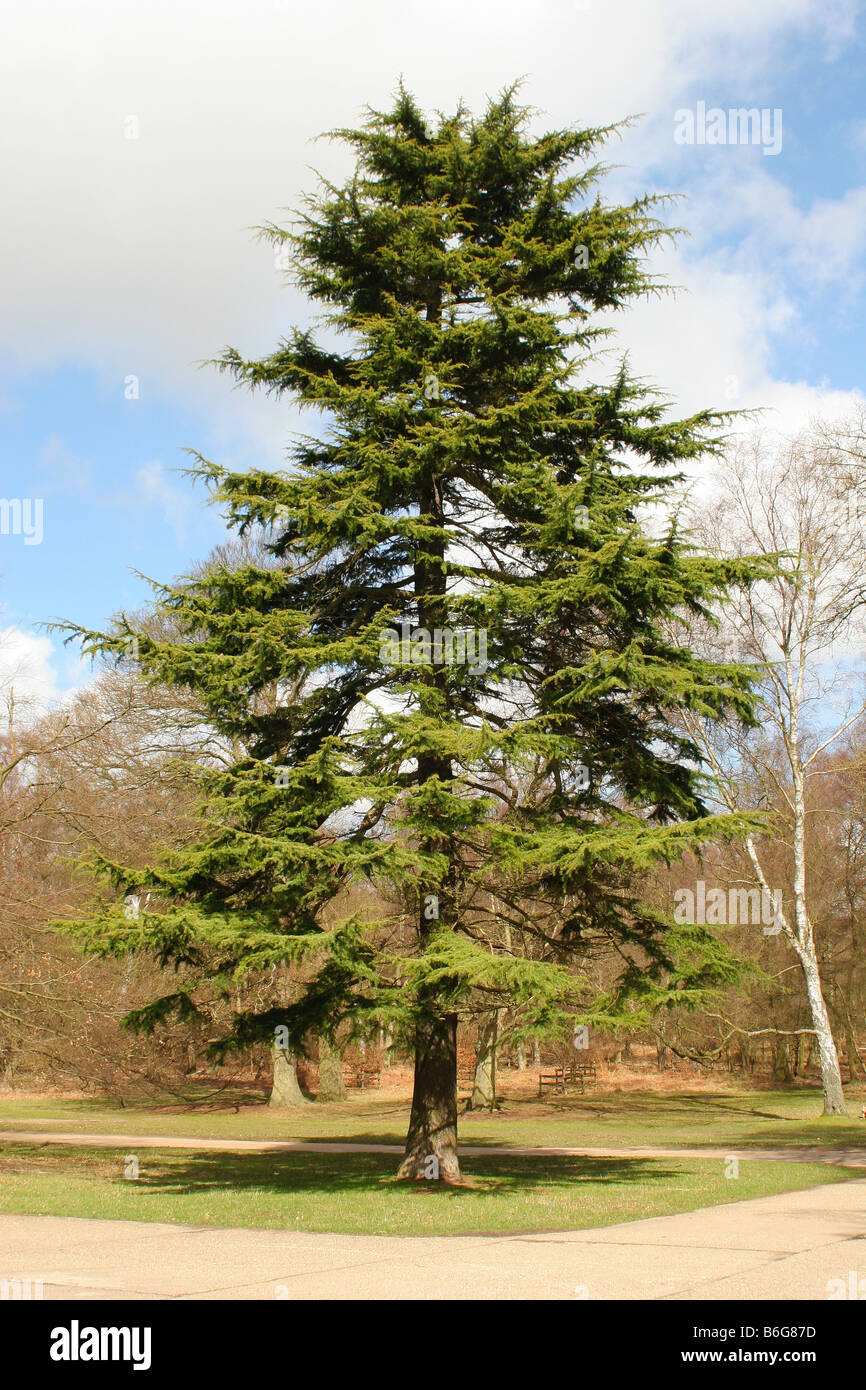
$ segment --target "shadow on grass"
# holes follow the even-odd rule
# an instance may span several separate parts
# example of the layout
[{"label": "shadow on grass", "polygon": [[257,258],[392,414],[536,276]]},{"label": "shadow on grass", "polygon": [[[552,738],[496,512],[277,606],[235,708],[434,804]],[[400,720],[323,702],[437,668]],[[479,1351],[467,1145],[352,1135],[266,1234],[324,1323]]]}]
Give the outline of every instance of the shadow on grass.
[{"label": "shadow on grass", "polygon": [[[285,1132],[278,1135],[270,1135],[260,1134],[249,1137],[256,1143],[278,1146],[283,1143],[295,1143],[328,1145],[339,1144],[374,1144],[387,1145],[402,1152],[405,1141],[404,1130],[362,1131],[353,1128],[345,1133],[331,1131],[314,1133],[305,1131]],[[279,1147],[268,1152],[279,1153]],[[497,1140],[490,1140],[494,1145]]]},{"label": "shadow on grass", "polygon": [[[822,1092],[820,1086],[793,1087],[785,1091],[718,1094],[703,1092],[617,1094],[613,1096],[568,1096],[551,1098],[545,1107],[550,1113],[577,1119],[614,1116],[622,1120],[647,1120],[652,1127],[660,1128],[680,1121],[711,1120],[768,1120],[787,1130],[789,1126],[810,1123],[821,1119]],[[813,1115],[783,1108],[797,1101],[803,1101],[816,1108]],[[777,1103],[781,1109],[760,1108],[759,1100],[764,1105]],[[772,1131],[764,1130],[760,1134],[767,1138]],[[852,1130],[856,1134],[856,1127],[851,1120]]]},{"label": "shadow on grass", "polygon": [[462,1165],[473,1185],[464,1187],[424,1181],[404,1182],[396,1181],[396,1156],[349,1154],[216,1155],[206,1153],[174,1157],[148,1155],[136,1186],[166,1195],[192,1194],[222,1190],[240,1194],[251,1191],[286,1195],[316,1193],[332,1195],[365,1192],[446,1196],[450,1200],[464,1196],[526,1194],[537,1188],[573,1190],[582,1183],[661,1185],[680,1174],[656,1161],[617,1159],[553,1158],[549,1159],[473,1157]]}]

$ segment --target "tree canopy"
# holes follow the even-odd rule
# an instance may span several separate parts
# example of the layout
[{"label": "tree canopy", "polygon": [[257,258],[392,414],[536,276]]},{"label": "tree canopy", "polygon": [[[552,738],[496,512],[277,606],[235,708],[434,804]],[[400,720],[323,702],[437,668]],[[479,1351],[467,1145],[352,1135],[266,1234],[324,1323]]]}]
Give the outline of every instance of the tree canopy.
[{"label": "tree canopy", "polygon": [[[134,920],[105,907],[71,926],[92,950],[144,950],[189,969],[184,983],[131,1018],[140,1027],[196,1011],[196,990],[288,965],[298,982],[296,1003],[237,1013],[220,1047],[240,1046],[285,1027],[297,1047],[309,1033],[387,1028],[416,1040],[415,1098],[403,1174],[417,1175],[432,1154],[446,1177],[456,1176],[456,1026],[460,1015],[513,1004],[528,1031],[620,1017],[623,1011],[698,1000],[735,967],[704,927],[676,925],[629,887],[643,870],[755,823],[748,815],[710,815],[702,797],[700,750],[670,714],[683,707],[702,719],[753,718],[747,668],[705,660],[666,635],[671,618],[705,617],[731,586],[751,581],[765,562],[701,554],[677,523],[683,464],[718,450],[726,418],[708,411],[674,420],[663,398],[631,375],[625,359],[604,376],[605,315],[661,288],[646,269],[647,252],[670,234],[651,195],[622,206],[603,202],[598,152],[615,127],[532,133],[533,116],[509,88],[476,119],[463,106],[430,122],[402,86],[389,112],[369,111],[361,129],[332,132],[355,150],[356,170],[342,188],[324,182],[289,228],[267,225],[262,234],[288,251],[296,282],[322,313],[318,330],[294,329],[261,361],[226,348],[216,363],[238,383],[288,397],[318,412],[318,431],[295,440],[288,468],[232,471],[197,454],[193,465],[236,530],[265,536],[268,563],[215,564],[156,590],[156,606],[176,635],[159,641],[121,616],[111,633],[83,632],[90,652],[123,652],[134,637],[144,678],[194,689],[211,723],[236,752],[228,767],[203,769],[201,837],[142,874],[103,860],[98,866],[123,890],[149,890],[153,907]],[[387,889],[394,911],[336,917],[325,910],[358,881]],[[616,989],[595,992],[580,962],[602,945],[623,962]],[[539,949],[518,950],[515,933]]]}]

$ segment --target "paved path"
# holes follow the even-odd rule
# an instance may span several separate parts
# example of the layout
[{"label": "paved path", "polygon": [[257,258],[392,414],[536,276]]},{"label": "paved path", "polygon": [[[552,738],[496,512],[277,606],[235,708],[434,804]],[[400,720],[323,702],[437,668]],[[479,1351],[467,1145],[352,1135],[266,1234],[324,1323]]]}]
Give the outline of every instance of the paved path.
[{"label": "paved path", "polygon": [[[724,1159],[734,1154],[741,1160],[779,1161],[826,1164],[849,1167],[866,1167],[866,1148],[790,1147],[675,1147],[593,1147],[468,1145],[459,1143],[460,1156],[489,1156],[627,1158],[707,1158]],[[65,1144],[83,1147],[140,1149],[145,1148],[240,1152],[375,1153],[398,1155],[403,1153],[403,1145],[338,1141],[266,1140],[56,1132],[43,1131],[0,1130],[0,1142],[17,1142],[31,1144]]]},{"label": "paved path", "polygon": [[43,1279],[46,1299],[282,1299],[299,1300],[354,1299],[440,1300],[469,1299],[712,1300],[827,1299],[830,1279],[851,1287],[851,1273],[866,1286],[866,1179],[596,1229],[512,1236],[406,1237],[332,1235],[29,1215],[0,1215],[0,1278]]},{"label": "paved path", "polygon": [[[0,1215],[0,1277],[42,1279],[46,1298],[203,1299],[708,1299],[826,1299],[828,1280],[866,1280],[866,1179],[591,1230],[509,1236],[413,1237],[360,1236],[222,1228],[26,1215]],[[401,1145],[329,1141],[283,1141],[0,1130],[0,1141],[104,1148],[400,1154]],[[866,1166],[866,1150],[799,1148],[536,1147],[460,1145],[463,1155],[724,1158],[733,1152],[744,1159]]]}]

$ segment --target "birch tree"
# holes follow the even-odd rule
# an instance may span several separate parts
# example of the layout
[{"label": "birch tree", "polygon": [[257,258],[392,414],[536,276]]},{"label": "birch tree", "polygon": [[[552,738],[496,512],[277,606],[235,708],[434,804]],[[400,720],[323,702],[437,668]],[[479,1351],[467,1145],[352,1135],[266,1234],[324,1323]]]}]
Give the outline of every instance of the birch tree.
[{"label": "birch tree", "polygon": [[826,775],[826,753],[856,727],[866,711],[860,658],[866,588],[864,540],[849,500],[850,464],[813,430],[773,450],[758,436],[736,448],[719,469],[720,497],[695,525],[703,547],[722,555],[758,551],[779,556],[777,575],[733,594],[724,607],[719,630],[707,633],[707,647],[726,658],[758,669],[758,729],[717,725],[685,711],[684,724],[708,760],[719,799],[728,811],[769,808],[766,836],[751,834],[743,842],[756,885],[769,893],[778,885],[770,882],[779,842],[787,849],[788,879],[770,932],[781,933],[801,968],[820,1061],[825,1115],[846,1114],[837,1049],[830,1022],[820,968],[821,920],[816,921],[807,865],[811,828],[821,811],[822,778]]}]

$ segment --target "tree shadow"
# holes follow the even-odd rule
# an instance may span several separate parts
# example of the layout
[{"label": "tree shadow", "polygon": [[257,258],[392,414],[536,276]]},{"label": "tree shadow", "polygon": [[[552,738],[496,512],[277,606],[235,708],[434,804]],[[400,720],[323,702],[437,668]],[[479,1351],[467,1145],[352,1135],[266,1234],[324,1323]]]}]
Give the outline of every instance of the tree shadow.
[{"label": "tree shadow", "polygon": [[[551,1112],[576,1118],[595,1117],[602,1114],[627,1120],[647,1118],[661,1127],[679,1119],[692,1119],[703,1113],[714,1118],[729,1117],[733,1119],[765,1119],[786,1124],[803,1123],[803,1116],[756,1108],[757,1093],[714,1094],[700,1091],[660,1094],[656,1092],[621,1094],[612,1097],[568,1096],[552,1098],[547,1104]],[[811,1095],[819,1103],[821,1098],[820,1088],[799,1087],[790,1091],[791,1095]]]},{"label": "tree shadow", "polygon": [[410,1193],[456,1200],[468,1196],[527,1194],[536,1188],[578,1190],[582,1184],[624,1185],[658,1185],[682,1174],[658,1161],[626,1158],[609,1159],[572,1157],[540,1158],[470,1156],[461,1162],[467,1176],[473,1180],[470,1186],[454,1186],[432,1181],[397,1182],[397,1156],[353,1153],[335,1155],[286,1152],[245,1154],[199,1152],[167,1155],[150,1152],[142,1163],[137,1187],[167,1196],[227,1191],[237,1194],[252,1192],[289,1196],[296,1194]]}]

